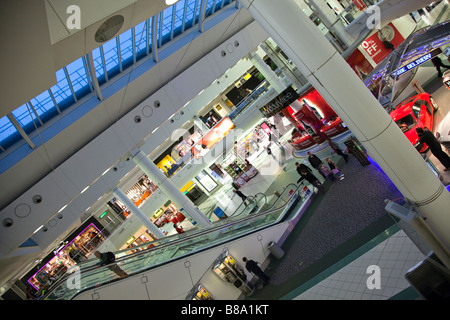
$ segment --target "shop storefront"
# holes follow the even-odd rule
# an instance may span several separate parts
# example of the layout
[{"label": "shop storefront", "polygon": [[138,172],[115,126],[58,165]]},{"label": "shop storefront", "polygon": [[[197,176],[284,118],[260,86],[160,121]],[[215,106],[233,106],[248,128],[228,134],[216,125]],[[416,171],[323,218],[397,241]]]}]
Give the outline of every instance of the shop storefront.
[{"label": "shop storefront", "polygon": [[299,110],[295,111],[290,107],[286,108],[292,117],[298,122],[298,126],[290,141],[293,147],[298,150],[304,150],[318,144],[325,142],[327,137],[334,137],[348,130],[347,126],[342,121],[340,118],[331,108],[316,90],[312,88],[302,95],[298,100],[302,103],[303,107]]},{"label": "shop storefront", "polygon": [[227,156],[223,164],[223,169],[224,167],[226,173],[230,175],[232,179],[232,186],[237,189],[243,186],[255,176],[257,175],[258,171],[252,164],[243,160],[238,156],[237,157],[235,153],[227,155]]},{"label": "shop storefront", "polygon": [[94,218],[90,218],[80,227],[65,240],[60,243],[59,247],[46,257],[32,270],[25,275],[21,280],[25,285],[30,286],[37,291],[42,290],[49,286],[60,277],[65,274],[68,269],[76,264],[87,260],[93,253],[103,242],[110,233]]}]

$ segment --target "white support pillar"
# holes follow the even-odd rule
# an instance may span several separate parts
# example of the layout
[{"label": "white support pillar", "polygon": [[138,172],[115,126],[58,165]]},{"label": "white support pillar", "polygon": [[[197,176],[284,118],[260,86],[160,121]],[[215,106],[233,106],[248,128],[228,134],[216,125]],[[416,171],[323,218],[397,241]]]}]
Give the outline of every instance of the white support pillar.
[{"label": "white support pillar", "polygon": [[407,200],[416,205],[425,217],[427,222],[448,247],[450,243],[450,194],[444,187],[406,137],[341,56],[332,46],[293,0],[278,1],[268,0],[241,0],[240,2],[292,60],[315,88],[348,126],[357,139],[363,144],[371,158],[375,160]]},{"label": "white support pillar", "polygon": [[183,208],[186,214],[196,221],[200,227],[206,227],[211,226],[211,222],[192,202],[187,196],[183,194],[175,184],[149,159],[145,153],[140,150],[136,150],[133,155],[133,159],[139,168],[141,168],[146,175],[151,179],[164,194],[168,196],[171,200],[179,209]]},{"label": "white support pillar", "polygon": [[202,120],[195,115],[194,114],[193,120],[194,124],[202,131],[204,135],[210,130]]},{"label": "white support pillar", "polygon": [[157,226],[135,205],[126,195],[123,191],[118,188],[116,188],[113,192],[118,199],[130,210],[132,214],[139,218],[144,225],[153,235],[159,239],[163,238],[165,236]]},{"label": "white support pillar", "polygon": [[250,60],[252,63],[256,68],[265,78],[274,89],[279,93],[283,92],[286,88],[286,86],[272,69],[264,61],[256,52],[250,54]]}]

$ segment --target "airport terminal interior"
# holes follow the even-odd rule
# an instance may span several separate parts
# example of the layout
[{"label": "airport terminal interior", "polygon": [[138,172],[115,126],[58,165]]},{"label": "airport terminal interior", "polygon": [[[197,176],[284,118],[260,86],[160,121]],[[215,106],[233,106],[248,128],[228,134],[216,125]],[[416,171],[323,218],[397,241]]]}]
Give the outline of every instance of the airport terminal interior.
[{"label": "airport terminal interior", "polygon": [[[450,1],[416,0],[297,0],[276,2],[268,0],[118,0],[24,1],[8,0],[1,3],[3,39],[8,45],[2,52],[4,65],[0,127],[0,230],[0,300],[437,300],[450,298],[450,210],[450,28]],[[258,270],[244,259],[255,261]]]}]

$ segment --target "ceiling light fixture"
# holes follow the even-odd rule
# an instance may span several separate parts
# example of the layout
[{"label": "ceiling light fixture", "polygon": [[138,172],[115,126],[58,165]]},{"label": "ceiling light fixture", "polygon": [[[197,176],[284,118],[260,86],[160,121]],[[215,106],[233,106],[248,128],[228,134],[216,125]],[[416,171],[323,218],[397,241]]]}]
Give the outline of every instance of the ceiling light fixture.
[{"label": "ceiling light fixture", "polygon": [[179,0],[165,0],[166,5],[170,6],[171,5],[172,5],[178,1]]}]

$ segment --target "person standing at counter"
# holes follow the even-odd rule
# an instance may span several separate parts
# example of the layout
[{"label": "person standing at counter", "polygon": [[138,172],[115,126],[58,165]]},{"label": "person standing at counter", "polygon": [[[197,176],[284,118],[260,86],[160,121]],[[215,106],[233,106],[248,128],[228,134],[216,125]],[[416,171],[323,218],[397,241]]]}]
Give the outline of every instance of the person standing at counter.
[{"label": "person standing at counter", "polygon": [[249,260],[245,257],[243,257],[243,261],[245,262],[245,267],[249,272],[254,274],[255,275],[265,283],[263,284],[268,284],[270,279],[270,277],[264,273],[264,271],[259,267],[257,262],[253,260]]},{"label": "person standing at counter", "polygon": [[314,154],[313,154],[310,152],[308,152],[308,160],[312,167],[318,171],[324,178],[325,179],[327,178],[323,172],[321,171],[320,166],[320,165],[324,163]]}]

